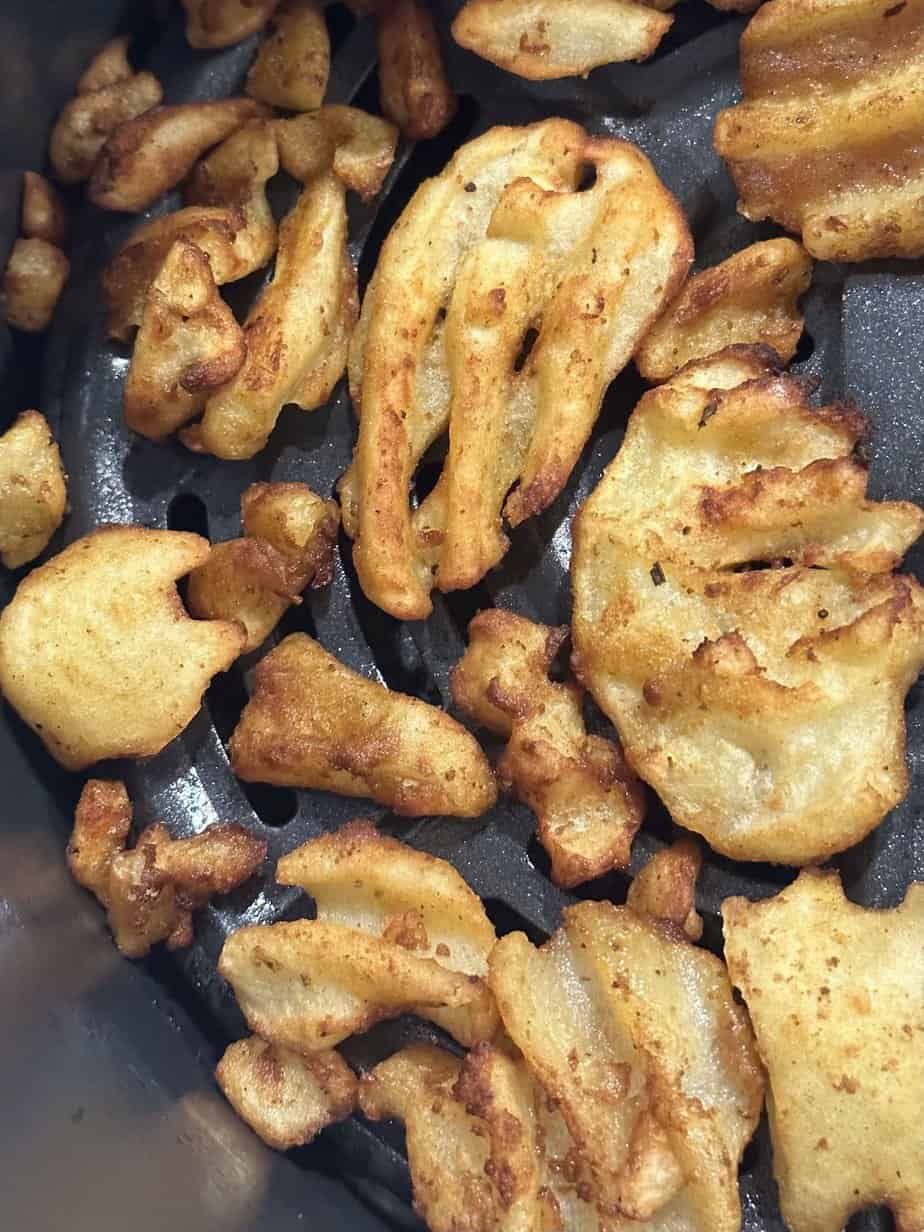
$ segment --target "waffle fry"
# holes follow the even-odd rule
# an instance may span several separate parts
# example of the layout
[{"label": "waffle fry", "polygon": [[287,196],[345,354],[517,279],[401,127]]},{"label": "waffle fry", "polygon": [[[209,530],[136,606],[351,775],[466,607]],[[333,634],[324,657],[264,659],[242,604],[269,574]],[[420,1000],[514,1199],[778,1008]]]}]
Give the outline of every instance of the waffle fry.
[{"label": "waffle fry", "polygon": [[330,67],[330,42],[323,12],[318,0],[284,0],[269,20],[269,27],[247,78],[246,93],[268,105],[294,111],[313,111],[321,105],[326,91]]},{"label": "waffle fry", "polygon": [[44,417],[37,410],[27,410],[17,417],[16,421],[0,438],[0,558],[6,568],[17,568],[32,560],[43,551],[63,519],[67,500],[66,479],[58,446]]},{"label": "waffle fry", "polygon": [[499,780],[537,813],[539,837],[551,860],[553,881],[571,888],[617,867],[628,867],[632,839],[642,821],[644,802],[639,784],[625,764],[617,743],[586,733],[581,708],[582,690],[575,682],[552,683],[548,671],[569,631],[535,624],[512,613],[497,609],[480,612],[469,625],[469,648],[450,676],[454,704],[471,718],[509,740],[498,767]]},{"label": "waffle fry", "polygon": [[211,676],[227,668],[240,652],[245,633],[236,623],[191,621],[183,608],[174,582],[208,558],[208,544],[196,535],[130,526],[108,526],[77,541],[25,578],[0,618],[0,689],[63,766],[76,771],[104,758],[152,756],[183,730],[196,714]]},{"label": "waffle fry", "polygon": [[773,898],[755,904],[741,898],[726,899],[723,908],[726,953],[732,978],[744,994],[769,1076],[768,1109],[782,1213],[792,1232],[833,1232],[864,1206],[889,1206],[898,1228],[914,1228],[924,1223],[924,1142],[920,1130],[920,1092],[924,1087],[924,965],[920,938],[924,935],[924,884],[911,883],[903,904],[891,910],[869,910],[846,900],[837,873],[811,870]]},{"label": "waffle fry", "polygon": [[199,49],[211,49],[229,46],[239,42],[259,31],[269,19],[280,0],[182,0],[187,16],[186,36],[190,46]]},{"label": "waffle fry", "polygon": [[924,178],[920,134],[924,120],[924,86],[919,69],[924,48],[924,1],[910,0],[897,5],[888,0],[771,0],[758,10],[741,39],[741,68],[744,102],[718,114],[714,145],[728,165],[739,192],[739,210],[751,220],[772,219],[801,237],[806,249],[819,260],[858,261],[876,257],[918,257],[924,254],[924,214],[920,207]]},{"label": "waffle fry", "polygon": [[592,69],[610,63],[645,59],[653,53],[674,20],[665,12],[676,0],[564,0],[468,0],[453,22],[452,33],[457,43],[507,71],[532,81],[587,75]]},{"label": "waffle fry", "polygon": [[[735,858],[798,864],[818,861],[861,840],[905,794],[903,698],[924,662],[924,596],[914,580],[889,574],[924,527],[923,512],[908,503],[866,500],[866,469],[854,453],[866,425],[856,409],[842,405],[813,408],[804,383],[779,373],[773,353],[751,348],[733,348],[683,369],[673,380],[646,395],[633,413],[621,451],[575,521],[573,633],[577,674],[618,728],[630,765],[657,790],[678,823],[703,835],[715,849]],[[740,571],[749,562],[766,562],[770,568]]]}]

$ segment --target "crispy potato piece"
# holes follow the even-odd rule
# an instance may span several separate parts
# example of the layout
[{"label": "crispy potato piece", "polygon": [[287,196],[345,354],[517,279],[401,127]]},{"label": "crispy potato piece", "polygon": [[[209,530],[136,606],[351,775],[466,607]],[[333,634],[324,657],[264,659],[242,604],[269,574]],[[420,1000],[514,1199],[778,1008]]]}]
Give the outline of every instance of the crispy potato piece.
[{"label": "crispy potato piece", "polygon": [[199,49],[212,49],[226,47],[242,41],[262,28],[270,18],[280,0],[181,0],[187,14],[186,37],[191,47]]},{"label": "crispy potato piece", "polygon": [[374,798],[405,817],[435,814],[475,817],[486,811],[496,800],[496,783],[486,758],[471,734],[444,712],[421,701],[387,689],[347,668],[306,635],[291,634],[261,660],[255,671],[253,692],[229,744],[234,773],[244,780],[329,790],[345,795]]},{"label": "crispy potato piece", "polygon": [[321,105],[326,91],[330,67],[330,41],[323,12],[318,0],[284,0],[270,20],[268,29],[247,78],[246,93],[268,105],[295,111],[313,111]]},{"label": "crispy potato piece", "polygon": [[769,218],[798,234],[813,257],[837,261],[857,261],[877,257],[919,257],[924,255],[924,215],[919,206],[924,187],[924,148],[919,138],[924,120],[924,81],[919,70],[924,49],[924,0],[907,0],[898,7],[888,0],[771,0],[757,11],[741,39],[741,75],[745,101],[718,114],[714,137],[716,150],[727,162],[739,193],[739,211],[754,221]]},{"label": "crispy potato piece", "polygon": [[565,926],[537,951],[521,933],[510,934],[497,943],[490,960],[490,980],[505,1028],[546,1090],[555,1099],[588,1168],[590,1193],[602,1216],[620,1215],[645,1221],[659,1214],[667,1225],[737,1232],[741,1217],[737,1186],[737,1165],[759,1117],[763,1094],[763,1075],[746,1014],[735,1004],[725,967],[717,958],[690,945],[678,930],[607,903],[586,902],[565,910]]},{"label": "crispy potato piece", "polygon": [[315,899],[318,920],[352,928],[408,950],[416,957],[434,961],[448,970],[469,976],[470,999],[462,1009],[434,1009],[423,1006],[417,1012],[437,1023],[467,1047],[492,1036],[498,1025],[497,1011],[486,983],[489,956],[496,935],[481,902],[451,865],[381,834],[368,821],[356,820],[337,831],[306,843],[278,861],[277,880],[283,884],[300,886]]},{"label": "crispy potato piece", "polygon": [[244,125],[195,166],[185,188],[186,207],[140,225],[102,273],[103,291],[110,310],[106,328],[110,336],[126,341],[141,320],[147,290],[160,269],[172,245],[180,239],[194,244],[207,255],[216,286],[242,278],[268,263],[276,247],[276,228],[264,186],[279,168],[275,137],[270,122],[255,120]]},{"label": "crispy potato piece", "polygon": [[286,172],[304,183],[330,168],[346,187],[358,193],[363,200],[369,200],[379,192],[393,161],[398,138],[398,129],[388,121],[353,107],[332,104],[321,107],[314,114],[274,121],[274,127],[278,142],[280,163]]},{"label": "crispy potato piece", "polygon": [[301,593],[310,583],[314,589],[329,584],[340,513],[335,501],[324,501],[303,484],[257,484],[248,487],[242,498],[244,537],[214,546],[207,562],[190,575],[187,593],[188,609],[198,618],[236,620],[244,626],[248,635],[242,653],[249,653],[263,643],[290,605],[299,603]]},{"label": "crispy potato piece", "polygon": [[761,343],[772,347],[786,364],[792,359],[805,323],[796,303],[811,282],[812,262],[799,244],[787,239],[776,239],[751,245],[715,267],[703,271],[692,277],[645,337],[634,358],[641,375],[651,382],[666,380],[691,360],[708,357],[732,344]]},{"label": "crispy potato piece", "polygon": [[[924,514],[912,504],[865,500],[866,470],[854,454],[866,424],[855,409],[842,405],[813,408],[803,382],[779,373],[776,356],[758,348],[732,348],[691,366],[641,400],[629,423],[622,449],[574,523],[574,641],[578,676],[617,726],[629,763],[656,789],[678,823],[703,835],[714,848],[734,858],[799,864],[819,861],[861,840],[905,794],[903,698],[924,662],[924,593],[913,579],[888,574],[924,527]],[[739,565],[764,561],[774,567],[741,573]]]},{"label": "crispy potato piece", "polygon": [[0,311],[9,325],[25,332],[35,333],[44,331],[49,325],[70,272],[70,263],[67,257],[59,248],[39,238],[26,239],[20,238],[14,242],[0,285]]},{"label": "crispy potato piece", "polygon": [[66,104],[57,119],[50,136],[49,159],[55,176],[61,183],[72,184],[88,180],[102,147],[119,126],[138,117],[161,102],[162,88],[157,78],[149,72],[134,73],[127,58],[128,38],[120,37],[107,44],[91,63],[78,82],[77,95]]},{"label": "crispy potato piece", "polygon": [[112,858],[124,849],[131,827],[133,811],[124,782],[91,779],[84,785],[75,812],[74,825],[67,849],[67,862],[72,875],[79,884],[93,893],[104,907],[109,904],[109,877]]},{"label": "crispy potato piece", "polygon": [[7,568],[17,568],[32,560],[45,548],[64,517],[67,496],[66,481],[59,449],[45,418],[37,410],[27,410],[18,416],[17,420],[0,438],[0,558]]},{"label": "crispy potato piece", "polygon": [[[422,618],[430,612],[430,566],[415,553],[408,494],[417,463],[431,443],[447,429],[450,393],[440,322],[466,251],[483,238],[500,195],[509,182],[526,175],[547,188],[575,187],[579,179],[583,142],[583,131],[566,120],[551,120],[523,128],[495,128],[460,148],[440,175],[420,186],[386,240],[366,295],[350,358],[350,392],[361,409],[360,432],[353,465],[340,490],[346,528],[355,535],[354,558],[364,591],[381,608],[402,619]],[[400,418],[393,407],[407,408]]]},{"label": "crispy potato piece", "polygon": [[23,179],[20,232],[25,239],[39,239],[60,248],[66,243],[69,231],[68,215],[62,199],[56,188],[43,175],[30,171],[24,171]]},{"label": "crispy potato piece", "polygon": [[633,0],[467,0],[451,26],[456,43],[512,73],[534,81],[586,75],[594,68],[609,63],[645,59],[653,53],[674,20],[659,9],[671,7],[672,0],[665,4],[650,4]]},{"label": "crispy potato piece", "polygon": [[237,1113],[267,1145],[282,1151],[311,1142],[322,1129],[348,1117],[355,1107],[358,1087],[355,1075],[338,1053],[332,1050],[309,1056],[268,1043],[255,1035],[228,1045],[215,1071],[216,1080]]},{"label": "crispy potato piece", "polygon": [[437,31],[429,8],[420,0],[390,0],[376,8],[377,38],[382,112],[412,141],[433,138],[446,127],[456,113],[457,100],[447,80]]},{"label": "crispy potato piece", "polygon": [[308,411],[324,405],[345,369],[349,339],[358,311],[355,272],[346,249],[347,220],[343,185],[329,172],[308,185],[281,225],[274,276],[253,307],[244,326],[248,357],[234,380],[208,400],[202,422],[184,438],[190,446],[233,461],[252,457],[264,447],[284,406],[291,402]]},{"label": "crispy potato piece", "polygon": [[77,541],[25,578],[0,617],[0,689],[61,764],[76,771],[104,758],[149,756],[158,752],[190,722],[200,707],[202,695],[213,674],[226,669],[239,653],[245,635],[238,624],[193,621],[186,615],[174,582],[207,559],[208,543],[196,535],[130,526],[105,526]]},{"label": "crispy potato piece", "polygon": [[469,624],[469,647],[450,675],[453,701],[466,715],[509,740],[498,767],[499,780],[537,813],[539,837],[551,860],[553,881],[570,888],[616,867],[628,867],[632,840],[642,821],[644,802],[640,785],[626,765],[617,743],[586,733],[581,706],[583,691],[575,682],[552,683],[547,674],[569,631],[536,624],[509,612],[496,609],[480,612]]},{"label": "crispy potato piece", "polygon": [[260,105],[248,98],[231,98],[223,100],[157,107],[121,124],[101,149],[90,178],[88,192],[91,202],[103,208],[137,213],[144,209],[158,197],[184,179],[200,156],[236,131],[247,121],[265,113]]},{"label": "crispy potato piece", "polygon": [[202,411],[210,392],[232,379],[244,361],[246,348],[242,331],[229,307],[223,301],[214,282],[208,257],[196,245],[180,239],[169,250],[160,271],[147,292],[145,307],[123,391],[124,415],[129,427],[152,440],[163,440]]},{"label": "crispy potato piece", "polygon": [[698,842],[685,835],[651,857],[630,884],[626,904],[638,914],[668,921],[680,927],[691,941],[699,941],[703,932],[703,922],[695,907],[696,882],[702,863],[702,852]]},{"label": "crispy potato piece", "polygon": [[903,904],[891,910],[869,910],[846,900],[837,873],[808,870],[777,896],[754,904],[741,898],[726,899],[723,908],[726,953],[732,978],[745,996],[769,1076],[768,1108],[782,1215],[793,1232],[834,1232],[866,1205],[888,1205],[900,1230],[924,1227],[924,1137],[921,1132],[920,1099],[924,1077],[924,884],[910,884]]}]

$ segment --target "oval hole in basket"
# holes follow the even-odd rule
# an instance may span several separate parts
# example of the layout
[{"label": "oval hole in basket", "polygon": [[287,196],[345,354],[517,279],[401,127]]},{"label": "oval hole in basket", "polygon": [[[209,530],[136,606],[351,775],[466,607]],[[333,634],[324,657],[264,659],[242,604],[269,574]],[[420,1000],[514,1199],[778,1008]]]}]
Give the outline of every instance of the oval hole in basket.
[{"label": "oval hole in basket", "polygon": [[295,790],[287,787],[257,783],[241,783],[242,788],[257,816],[264,825],[275,828],[283,826],[293,819],[298,811],[298,797]]},{"label": "oval hole in basket", "polygon": [[170,530],[195,533],[208,539],[209,533],[208,514],[205,504],[199,496],[193,493],[180,492],[170,502],[167,513],[167,525]]},{"label": "oval hole in basket", "polygon": [[534,945],[543,945],[550,935],[539,927],[524,919],[512,906],[497,898],[485,898],[483,902],[485,910],[499,937],[515,931],[522,931]]}]

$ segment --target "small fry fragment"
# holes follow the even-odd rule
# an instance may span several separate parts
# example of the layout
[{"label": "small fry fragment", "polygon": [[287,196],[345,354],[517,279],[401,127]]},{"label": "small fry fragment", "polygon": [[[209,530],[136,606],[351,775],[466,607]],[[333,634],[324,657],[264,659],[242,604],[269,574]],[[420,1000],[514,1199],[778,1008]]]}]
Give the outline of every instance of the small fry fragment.
[{"label": "small fry fragment", "polygon": [[91,891],[108,911],[108,922],[119,950],[129,957],[143,957],[154,944],[165,940],[170,948],[185,946],[192,942],[192,912],[214,895],[227,893],[251,877],[266,855],[266,844],[238,825],[214,824],[190,838],[174,840],[165,826],[156,823],[144,830],[131,850],[126,847],[132,821],[132,808],[123,782],[88,780],[79,799],[67,852],[69,869],[77,882]]},{"label": "small fry fragment", "polygon": [[647,334],[635,355],[638,371],[651,382],[666,380],[691,360],[705,358],[733,344],[761,343],[773,348],[785,364],[793,358],[805,322],[797,307],[798,298],[806,291],[811,280],[812,262],[800,244],[785,238],[753,244],[718,265],[693,276]]},{"label": "small fry fragment", "polygon": [[317,0],[284,0],[273,16],[247,78],[246,93],[268,105],[294,111],[314,111],[322,104],[326,90],[330,68],[330,41],[322,8]]},{"label": "small fry fragment", "polygon": [[14,242],[0,285],[0,311],[8,324],[24,332],[35,333],[44,331],[49,325],[70,272],[70,263],[66,255],[56,246],[38,238],[27,239],[19,238]]},{"label": "small fry fragment", "polygon": [[207,562],[189,576],[186,601],[192,614],[198,618],[236,620],[244,626],[248,635],[242,653],[249,653],[263,642],[290,606],[301,602],[300,595],[309,584],[315,589],[329,584],[340,511],[335,501],[324,501],[304,485],[258,483],[245,490],[242,499],[244,537],[214,545]]},{"label": "small fry fragment", "polygon": [[193,447],[235,461],[253,456],[264,447],[285,404],[294,403],[306,411],[324,405],[345,368],[349,338],[358,312],[355,272],[346,249],[347,220],[344,188],[332,173],[326,173],[308,185],[280,226],[278,251],[273,279],[251,309],[244,327],[248,356],[234,380],[208,399],[203,419],[185,440]]},{"label": "small fry fragment", "polygon": [[107,526],[79,539],[23,580],[0,618],[0,689],[63,766],[76,771],[105,758],[152,756],[183,730],[199,709],[203,692],[214,674],[227,668],[239,653],[245,634],[235,623],[192,621],[183,608],[174,582],[207,559],[209,545],[197,535],[129,526]]},{"label": "small fry fragment", "polygon": [[355,1074],[334,1050],[306,1056],[287,1048],[268,1043],[255,1035],[228,1045],[215,1071],[217,1083],[240,1117],[269,1146],[282,1151],[311,1142],[322,1129],[349,1116],[355,1107],[358,1085]]},{"label": "small fry fragment", "polygon": [[691,941],[699,941],[703,931],[703,921],[696,910],[695,901],[696,882],[702,863],[702,849],[693,838],[686,836],[677,840],[670,846],[654,854],[631,882],[625,904],[639,915],[667,921],[680,927]]},{"label": "small fry fragment", "polygon": [[252,695],[230,740],[233,773],[244,780],[329,790],[350,796],[371,797],[403,816],[441,815],[477,817],[496,800],[496,785],[489,764],[474,738],[457,722],[436,707],[389,689],[350,670],[305,634],[291,634],[260,661],[256,668]]},{"label": "small fry fragment", "polygon": [[594,68],[616,62],[645,59],[653,53],[674,20],[660,9],[670,8],[675,0],[658,3],[630,0],[468,0],[452,23],[452,34],[458,44],[512,73],[534,81],[586,75]]},{"label": "small fry fragment", "polygon": [[215,284],[207,256],[193,243],[180,239],[172,245],[159,272],[147,292],[144,311],[123,391],[124,415],[129,427],[152,440],[163,440],[202,411],[210,391],[232,379],[244,361],[246,347],[242,331],[229,307],[224,303]]},{"label": "small fry fragment", "polygon": [[186,35],[189,45],[197,49],[214,49],[230,46],[242,41],[262,28],[275,10],[279,0],[182,0],[187,16]]},{"label": "small fry fragment", "polygon": [[280,164],[289,175],[305,183],[322,172],[331,169],[345,187],[358,193],[363,200],[369,200],[379,192],[393,161],[398,138],[398,129],[388,121],[353,107],[330,104],[311,114],[273,122],[278,142]]},{"label": "small fry fragment", "polygon": [[924,1227],[924,1136],[921,1132],[920,1097],[924,1080],[924,883],[911,883],[902,904],[890,910],[872,910],[847,901],[836,872],[806,870],[792,886],[759,903],[731,897],[723,903],[725,947],[731,977],[745,997],[769,1077],[768,1108],[782,1215],[793,1232],[839,1232],[854,1213],[868,1206],[888,1206],[899,1229]]},{"label": "small fry fragment", "polygon": [[495,942],[495,933],[481,902],[451,865],[379,833],[371,823],[357,819],[337,831],[306,843],[278,861],[277,880],[284,885],[298,885],[315,899],[318,920],[381,938],[386,948],[398,946],[420,960],[428,960],[468,978],[466,1003],[459,1008],[440,1009],[424,1006],[414,1011],[440,1025],[466,1047],[492,1037],[498,1025],[497,1011],[487,985],[488,957]]},{"label": "small fry fragment", "polygon": [[138,213],[185,177],[202,154],[232,134],[248,120],[264,113],[260,105],[248,98],[230,98],[224,100],[157,107],[121,124],[104,145],[93,168],[88,188],[89,200],[102,208]]},{"label": "small fry fragment", "polygon": [[512,613],[495,609],[480,612],[469,625],[469,647],[450,675],[453,701],[466,715],[509,740],[498,767],[498,778],[538,815],[538,835],[551,860],[553,881],[570,888],[617,867],[628,867],[632,839],[641,824],[644,804],[640,784],[625,763],[617,743],[586,732],[581,709],[582,689],[575,681],[551,682],[547,673],[569,631],[536,624]]},{"label": "small fry fragment", "polygon": [[160,82],[149,72],[134,73],[127,58],[128,38],[122,37],[113,40],[96,56],[78,82],[77,93],[63,108],[52,130],[49,147],[49,158],[55,177],[63,184],[75,184],[89,178],[99,154],[108,139],[119,127],[158,105],[163,97]]},{"label": "small fry fragment", "polygon": [[0,438],[0,558],[7,568],[17,568],[32,560],[45,548],[64,517],[67,496],[66,479],[58,446],[43,415],[34,410],[26,410]]},{"label": "small fry fragment", "polygon": [[172,245],[180,239],[196,245],[208,257],[215,285],[237,280],[267,264],[276,248],[276,228],[266,194],[266,183],[278,170],[277,144],[269,121],[255,120],[245,124],[196,165],[185,187],[186,207],[141,224],[105,269],[102,276],[103,292],[110,310],[106,328],[110,336],[126,342],[141,319],[147,290],[160,269]]},{"label": "small fry fragment", "polygon": [[377,35],[382,111],[409,139],[420,140],[435,137],[452,120],[457,108],[457,100],[447,80],[437,31],[431,13],[423,0],[389,0],[376,8]]},{"label": "small fry fragment", "polygon": [[59,248],[63,247],[68,238],[69,226],[66,209],[58,191],[43,175],[27,170],[23,175],[23,182],[20,231],[24,239],[40,239]]}]

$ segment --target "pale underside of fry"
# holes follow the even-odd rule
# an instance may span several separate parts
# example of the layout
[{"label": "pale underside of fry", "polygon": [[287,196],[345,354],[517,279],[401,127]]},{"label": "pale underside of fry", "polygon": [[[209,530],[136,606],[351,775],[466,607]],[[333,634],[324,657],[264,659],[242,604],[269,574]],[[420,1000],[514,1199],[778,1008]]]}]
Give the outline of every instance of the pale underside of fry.
[{"label": "pale underside of fry", "polygon": [[[692,251],[684,218],[642,154],[626,143],[591,139],[567,121],[553,120],[524,129],[495,129],[462,148],[440,177],[422,186],[389,237],[365,300],[351,355],[351,391],[361,407],[360,433],[353,465],[341,488],[345,527],[355,536],[354,558],[366,594],[387,611],[406,620],[425,617],[431,609],[430,588],[453,590],[473,585],[506,551],[501,510],[513,526],[545,508],[564,486],[595,421],[606,386],[627,361],[640,336],[682,282]],[[412,518],[408,495],[418,460],[449,427],[449,455],[438,485]],[[596,169],[596,184],[584,193],[575,192],[581,167],[589,162]],[[520,355],[533,327],[539,334],[524,364]]]},{"label": "pale underside of fry", "polygon": [[670,377],[690,361],[707,357],[734,344],[764,344],[772,347],[785,364],[793,358],[805,322],[797,307],[798,298],[808,289],[813,264],[800,244],[788,239],[774,239],[749,246],[716,266],[692,276],[645,337],[634,358],[640,374],[653,383]]},{"label": "pale underside of fry", "polygon": [[610,63],[645,59],[653,53],[674,20],[662,10],[672,7],[673,0],[650,3],[634,0],[468,0],[452,24],[452,34],[458,44],[510,72],[533,81],[587,75],[592,69]]},{"label": "pale underside of fry", "polygon": [[199,619],[235,620],[244,626],[247,636],[242,653],[249,653],[265,641],[289,607],[300,602],[305,587],[319,588],[329,584],[339,521],[339,508],[335,501],[324,501],[303,483],[260,483],[249,486],[242,496],[243,537],[214,545],[207,562],[190,575],[186,597],[191,613]]},{"label": "pale underside of fry", "polygon": [[44,417],[37,410],[28,410],[19,415],[14,423],[0,438],[0,558],[7,568],[16,568],[32,560],[45,548],[64,517],[67,496],[66,479],[58,446]]},{"label": "pale underside of fry", "polygon": [[267,21],[280,0],[182,0],[187,16],[186,36],[190,46],[199,49],[211,49],[229,46],[239,42],[260,30]]},{"label": "pale underside of fry", "polygon": [[622,1216],[653,1227],[738,1232],[741,1216],[737,1186],[737,1165],[757,1122],[763,1098],[763,1074],[746,1014],[735,1004],[726,970],[717,958],[691,945],[675,927],[608,904],[587,902],[566,910],[564,925],[543,948],[536,950],[521,933],[508,934],[492,953],[490,982],[505,1028],[545,1091],[556,1101],[587,1172],[586,1192],[603,1217]]},{"label": "pale underside of fry", "polygon": [[265,445],[285,404],[294,403],[306,411],[324,405],[345,368],[349,338],[356,316],[356,276],[346,248],[345,189],[333,173],[326,173],[307,186],[279,228],[279,244],[273,278],[250,311],[244,327],[248,354],[236,377],[208,400],[202,422],[190,431],[187,444],[228,460],[254,457]]},{"label": "pale underside of fry", "polygon": [[618,745],[586,731],[581,708],[582,690],[575,682],[553,683],[547,673],[568,632],[537,624],[508,612],[497,609],[480,612],[469,625],[469,647],[451,674],[453,701],[466,715],[509,740],[497,769],[501,783],[510,788],[537,814],[539,837],[551,860],[553,881],[570,888],[617,867],[628,867],[632,840],[642,820],[644,803],[639,783],[624,762]]},{"label": "pale underside of fry", "polygon": [[888,0],[771,0],[758,10],[741,39],[741,68],[744,102],[718,114],[714,146],[726,161],[739,191],[739,210],[753,221],[770,218],[800,235],[809,253],[823,260],[857,261],[875,257],[917,257],[924,254],[924,82],[920,69],[924,46],[924,0],[909,0],[896,6]]},{"label": "pale underside of fry", "polygon": [[244,780],[323,789],[346,795],[373,798],[403,815],[479,816],[495,802],[497,786],[486,758],[472,735],[444,712],[417,699],[393,691],[350,670],[305,634],[291,634],[257,665],[252,696],[230,740],[233,771]]},{"label": "pale underside of fry", "polygon": [[190,945],[193,936],[192,912],[215,894],[225,894],[250,878],[266,855],[266,844],[238,825],[216,824],[186,839],[173,839],[163,824],[150,825],[140,834],[134,849],[125,849],[132,821],[132,808],[123,782],[89,780],[80,795],[67,852],[68,865],[76,881],[94,894],[108,912],[108,922],[119,950],[129,957],[143,957],[156,942],[165,941],[170,949]]},{"label": "pale underside of fry", "polygon": [[[866,469],[853,453],[866,425],[856,409],[841,404],[814,409],[800,380],[779,374],[773,354],[752,348],[733,348],[682,370],[673,380],[646,395],[633,413],[621,451],[576,519],[573,563],[575,661],[580,677],[618,728],[629,763],[657,790],[677,822],[704,835],[714,848],[733,857],[797,864],[815,862],[860,840],[906,792],[903,698],[924,662],[924,595],[914,579],[890,574],[923,527],[924,515],[912,504],[866,500]],[[751,562],[771,567],[741,572]]]},{"label": "pale underside of fry", "polygon": [[468,1001],[459,1008],[443,1009],[421,1006],[417,1012],[437,1023],[467,1047],[493,1036],[497,1026],[497,1012],[486,982],[488,958],[496,937],[481,902],[451,865],[378,833],[370,823],[357,820],[334,833],[309,842],[280,860],[276,877],[282,884],[299,886],[312,896],[317,906],[317,920],[362,932],[383,942],[383,954],[396,945],[413,957],[434,962],[448,970],[468,977]]},{"label": "pale underside of fry", "polygon": [[4,695],[65,767],[77,770],[105,758],[154,755],[181,732],[199,710],[203,693],[213,675],[227,668],[239,652],[245,636],[238,625],[225,622],[195,622],[188,617],[176,589],[176,581],[208,558],[208,544],[196,535],[130,526],[103,527],[74,543],[24,579],[0,619],[0,685]]},{"label": "pale underside of fry", "polygon": [[216,287],[207,256],[196,245],[180,239],[169,250],[162,267],[147,292],[144,311],[123,391],[124,416],[129,427],[150,439],[162,440],[202,412],[210,391],[231,380],[245,359],[244,334]]},{"label": "pale underside of fry", "polygon": [[807,871],[775,897],[754,904],[740,898],[726,899],[723,908],[726,953],[732,978],[745,997],[768,1074],[768,1108],[782,1214],[793,1232],[839,1232],[855,1212],[867,1206],[889,1206],[901,1231],[924,1227],[924,1136],[921,1132],[921,1099],[924,1077],[924,884],[911,884],[902,905],[890,910],[869,910],[846,900],[836,872]]},{"label": "pale underside of fry", "polygon": [[307,1144],[324,1128],[349,1116],[355,1105],[358,1084],[353,1072],[334,1050],[307,1056],[290,1049],[268,1043],[255,1035],[229,1045],[215,1071],[216,1080],[237,1113],[266,1144],[280,1151]]}]

